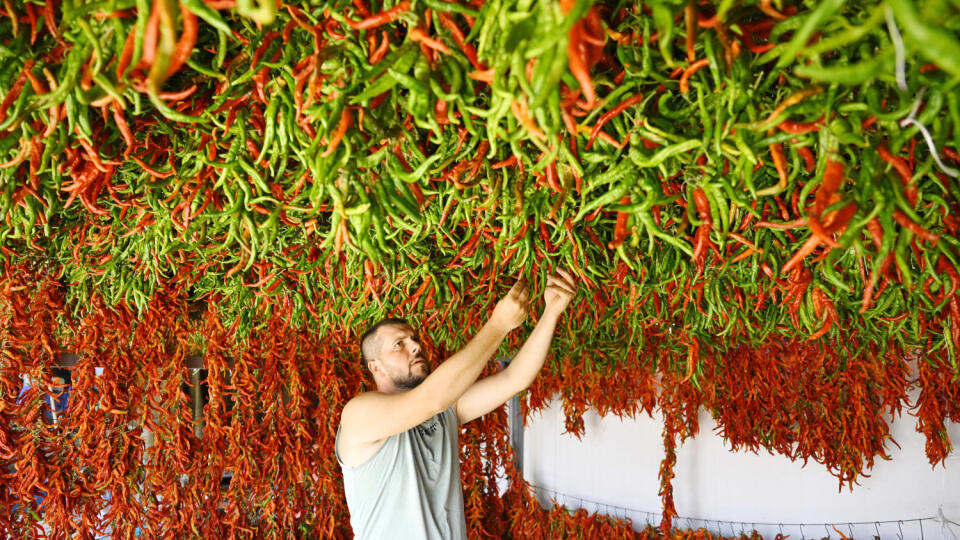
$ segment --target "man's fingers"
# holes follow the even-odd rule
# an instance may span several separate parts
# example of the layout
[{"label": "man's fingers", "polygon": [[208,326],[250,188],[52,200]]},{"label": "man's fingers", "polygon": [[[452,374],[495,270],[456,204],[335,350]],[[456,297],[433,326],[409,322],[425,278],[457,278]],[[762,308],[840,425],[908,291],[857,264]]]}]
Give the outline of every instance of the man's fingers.
[{"label": "man's fingers", "polygon": [[575,286],[575,280],[572,274],[565,270],[561,268],[557,268],[555,273],[553,277],[557,280],[565,283],[570,286]]},{"label": "man's fingers", "polygon": [[576,293],[574,288],[564,285],[557,281],[555,281],[547,287],[547,291],[553,291],[559,294],[565,294],[571,297],[575,296]]},{"label": "man's fingers", "polygon": [[548,278],[547,285],[549,286],[551,285],[560,286],[566,289],[572,290],[576,290],[576,286],[573,281],[564,278],[561,276],[555,275]]},{"label": "man's fingers", "polygon": [[529,302],[530,295],[529,288],[526,279],[521,276],[521,277],[513,286],[508,294],[509,297],[514,299],[515,302],[525,309]]},{"label": "man's fingers", "polygon": [[572,291],[576,291],[576,286],[573,280],[567,277],[559,276],[555,275],[548,280],[548,284],[559,284],[565,289]]},{"label": "man's fingers", "polygon": [[520,297],[520,295],[528,291],[528,284],[526,278],[521,276],[511,289],[509,293],[516,297]]},{"label": "man's fingers", "polygon": [[556,287],[559,282],[555,276],[551,276],[547,278],[546,286],[546,290],[549,290]]},{"label": "man's fingers", "polygon": [[564,287],[571,290],[575,290],[576,289],[576,285],[575,284],[572,280],[566,279],[557,279],[555,282],[560,284]]},{"label": "man's fingers", "polygon": [[520,290],[517,296],[518,301],[521,303],[525,304],[528,300],[530,295],[529,294],[529,288],[525,288],[521,290]]}]

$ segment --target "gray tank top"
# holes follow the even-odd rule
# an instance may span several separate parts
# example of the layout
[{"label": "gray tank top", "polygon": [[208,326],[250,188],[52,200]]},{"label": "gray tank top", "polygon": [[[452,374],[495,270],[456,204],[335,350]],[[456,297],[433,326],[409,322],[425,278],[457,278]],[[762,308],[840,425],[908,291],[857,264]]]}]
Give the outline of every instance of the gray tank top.
[{"label": "gray tank top", "polygon": [[350,514],[350,521],[356,540],[398,539],[413,540],[453,539],[463,540],[467,538],[459,467],[458,418],[452,407],[409,430],[389,437],[373,456],[357,467],[346,466],[340,459],[338,425],[335,452],[343,473],[346,499]]}]

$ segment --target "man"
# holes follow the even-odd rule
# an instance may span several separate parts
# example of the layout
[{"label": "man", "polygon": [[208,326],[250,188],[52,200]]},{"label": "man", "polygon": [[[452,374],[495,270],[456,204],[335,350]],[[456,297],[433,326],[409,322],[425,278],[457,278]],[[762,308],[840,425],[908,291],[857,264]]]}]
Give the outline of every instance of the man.
[{"label": "man", "polygon": [[431,374],[419,342],[419,335],[405,320],[387,319],[371,327],[361,338],[362,356],[377,385],[377,391],[361,393],[345,404],[337,434],[336,453],[344,475],[344,484],[352,528],[357,539],[466,539],[466,532],[459,467],[458,427],[495,409],[530,385],[544,363],[558,319],[577,291],[571,274],[560,270],[548,280],[544,295],[545,307],[537,326],[506,369],[477,381],[478,376],[508,333],[522,324],[528,311],[529,292],[526,280],[521,278],[495,307],[492,316],[465,347],[439,365]]}]

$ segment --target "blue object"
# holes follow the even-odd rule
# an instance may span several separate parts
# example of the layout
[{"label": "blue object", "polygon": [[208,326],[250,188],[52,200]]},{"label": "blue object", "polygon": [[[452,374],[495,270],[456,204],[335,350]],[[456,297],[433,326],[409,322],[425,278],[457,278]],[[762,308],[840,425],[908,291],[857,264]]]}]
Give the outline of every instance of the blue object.
[{"label": "blue object", "polygon": [[[51,394],[44,393],[43,398],[45,405],[44,410],[44,416],[47,421],[53,423],[53,414],[54,410],[59,416],[65,413],[69,403],[69,396],[73,385],[63,387],[59,395],[55,397]],[[16,401],[17,405],[22,404],[25,394],[31,387],[31,381],[29,377],[22,376],[23,383]]]}]

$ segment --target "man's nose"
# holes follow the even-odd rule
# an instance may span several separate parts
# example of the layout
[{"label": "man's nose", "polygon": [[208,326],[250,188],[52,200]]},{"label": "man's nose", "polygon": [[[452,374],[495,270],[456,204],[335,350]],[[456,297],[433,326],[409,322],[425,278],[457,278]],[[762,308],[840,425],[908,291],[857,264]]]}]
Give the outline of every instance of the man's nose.
[{"label": "man's nose", "polygon": [[412,346],[411,345],[411,350],[414,356],[418,355],[421,351],[421,347],[420,343],[415,340],[411,340]]}]

